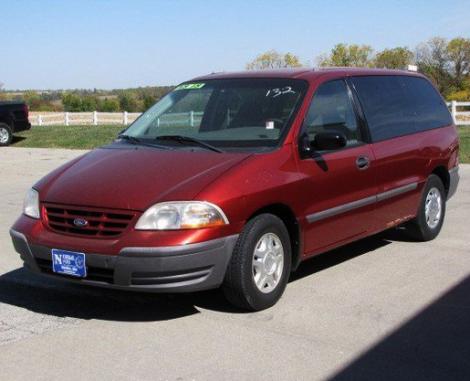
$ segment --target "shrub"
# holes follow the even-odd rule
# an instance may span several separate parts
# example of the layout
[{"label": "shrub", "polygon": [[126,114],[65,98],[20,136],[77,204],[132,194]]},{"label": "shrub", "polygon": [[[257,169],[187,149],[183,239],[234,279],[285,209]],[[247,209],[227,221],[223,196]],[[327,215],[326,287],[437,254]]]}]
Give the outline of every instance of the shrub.
[{"label": "shrub", "polygon": [[465,102],[466,101],[470,101],[470,90],[463,90],[454,92],[448,94],[447,99],[450,101],[454,100],[455,101]]},{"label": "shrub", "polygon": [[97,107],[98,111],[105,112],[118,112],[120,108],[119,103],[117,99],[111,99],[105,98],[104,101],[100,102]]}]

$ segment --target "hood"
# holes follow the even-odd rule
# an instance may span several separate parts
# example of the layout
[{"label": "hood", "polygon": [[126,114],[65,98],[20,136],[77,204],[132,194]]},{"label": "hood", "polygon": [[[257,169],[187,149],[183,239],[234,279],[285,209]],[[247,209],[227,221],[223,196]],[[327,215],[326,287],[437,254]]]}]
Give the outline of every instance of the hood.
[{"label": "hood", "polygon": [[143,211],[156,202],[172,200],[191,200],[205,187],[230,168],[245,159],[250,154],[240,153],[218,153],[206,151],[166,150],[125,145],[118,148],[107,147],[94,150],[56,170],[36,184],[42,201],[63,204],[107,208],[129,209]]}]

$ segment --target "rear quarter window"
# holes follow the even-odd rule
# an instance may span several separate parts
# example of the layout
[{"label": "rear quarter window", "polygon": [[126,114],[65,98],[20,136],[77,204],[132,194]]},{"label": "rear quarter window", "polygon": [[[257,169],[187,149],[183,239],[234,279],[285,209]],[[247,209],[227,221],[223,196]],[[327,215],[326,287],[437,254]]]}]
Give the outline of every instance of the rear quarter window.
[{"label": "rear quarter window", "polygon": [[424,78],[408,76],[365,76],[351,78],[364,111],[373,141],[379,141],[405,135],[449,125],[453,121],[444,102],[439,94],[429,82]]},{"label": "rear quarter window", "polygon": [[437,91],[426,79],[417,77],[405,77],[401,77],[405,85],[407,92],[409,104],[413,107],[415,128],[418,131],[423,131],[449,125],[453,123],[452,118],[446,105],[439,93]]}]

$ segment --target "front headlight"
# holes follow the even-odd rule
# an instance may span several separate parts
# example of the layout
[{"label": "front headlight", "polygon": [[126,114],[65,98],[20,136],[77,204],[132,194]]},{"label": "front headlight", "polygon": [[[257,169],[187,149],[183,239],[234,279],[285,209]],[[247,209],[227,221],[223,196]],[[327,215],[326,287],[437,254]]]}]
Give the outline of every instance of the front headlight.
[{"label": "front headlight", "polygon": [[27,193],[24,200],[23,209],[23,213],[27,216],[31,217],[32,218],[39,219],[40,217],[39,200],[39,195],[37,191],[35,189],[31,188]]},{"label": "front headlight", "polygon": [[154,205],[145,211],[138,221],[135,228],[138,230],[166,230],[189,229],[212,227],[228,224],[227,218],[220,208],[208,202],[189,201],[187,202],[165,202]]}]

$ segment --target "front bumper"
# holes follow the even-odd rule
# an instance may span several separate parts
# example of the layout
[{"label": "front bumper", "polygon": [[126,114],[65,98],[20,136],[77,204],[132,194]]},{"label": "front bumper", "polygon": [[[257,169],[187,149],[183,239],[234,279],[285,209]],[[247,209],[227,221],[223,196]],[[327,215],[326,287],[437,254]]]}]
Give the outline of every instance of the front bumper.
[{"label": "front bumper", "polygon": [[98,254],[86,254],[87,278],[78,278],[57,274],[52,271],[51,248],[37,245],[30,244],[24,234],[12,229],[10,233],[15,249],[20,255],[26,268],[34,272],[52,276],[58,278],[84,284],[110,288],[152,292],[190,292],[216,288],[222,283],[229,260],[239,235],[233,235],[200,243],[163,247],[123,248],[117,256]]}]

